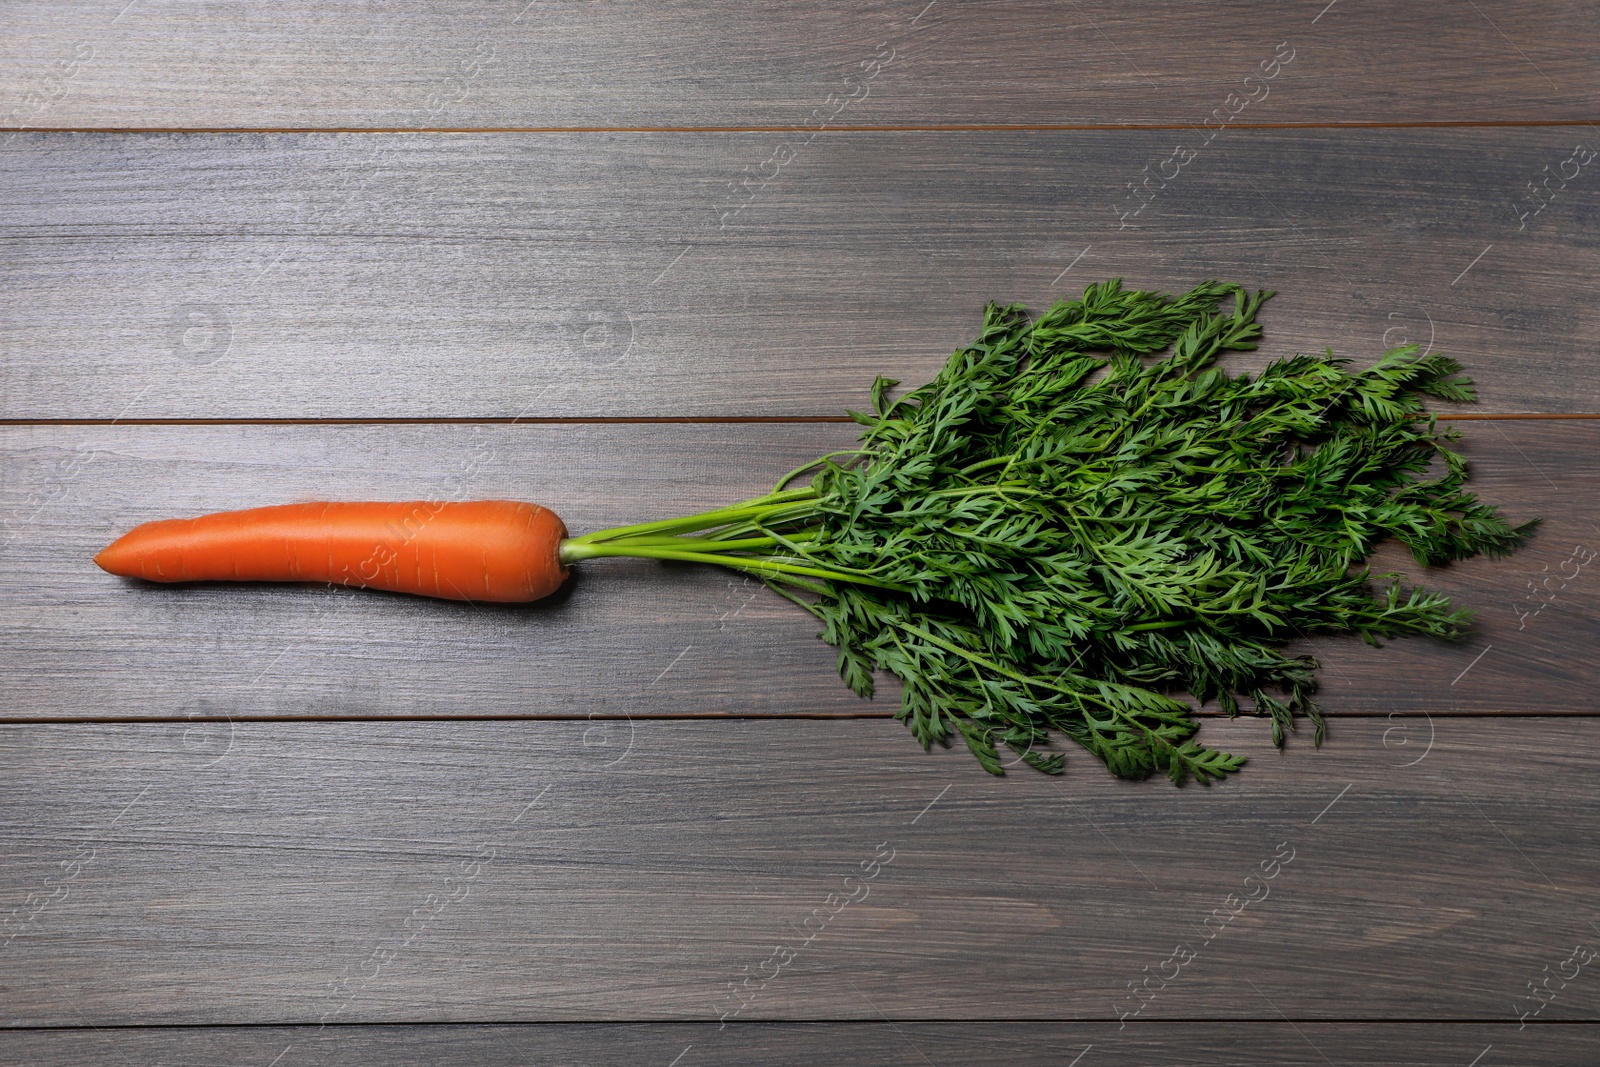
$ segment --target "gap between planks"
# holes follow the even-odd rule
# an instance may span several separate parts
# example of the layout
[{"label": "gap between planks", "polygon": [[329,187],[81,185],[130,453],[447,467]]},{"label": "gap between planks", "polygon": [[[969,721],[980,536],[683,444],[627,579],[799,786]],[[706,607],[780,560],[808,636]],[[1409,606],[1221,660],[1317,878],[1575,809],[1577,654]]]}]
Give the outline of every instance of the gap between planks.
[{"label": "gap between planks", "polygon": [[[0,419],[0,427],[95,426],[272,426],[287,425],[342,426],[515,425],[591,425],[841,424],[855,421],[848,415],[782,416],[553,416],[286,418],[14,418]],[[1600,413],[1433,413],[1439,421],[1589,421],[1600,419]]]},{"label": "gap between planks", "polygon": [[[709,133],[789,133],[810,131],[811,127],[798,125],[609,126],[567,126],[479,127],[277,127],[265,126],[165,127],[26,126],[22,127],[0,127],[0,132],[115,134],[376,134],[559,134],[582,133],[700,134]],[[1227,128],[1233,130],[1306,130],[1534,128],[1594,127],[1599,118],[1559,120],[1425,120],[1401,122],[1374,121],[1261,123],[1232,123]],[[1187,130],[1199,128],[1194,123],[986,124],[885,124],[835,125],[828,128],[832,133],[928,132],[1015,132],[1142,131]]]},{"label": "gap between planks", "polygon": [[[129,716],[7,717],[0,720],[0,728],[14,726],[192,724],[198,722],[285,724],[326,723],[351,724],[383,724],[409,722],[589,722],[746,721],[763,723],[786,720],[810,721],[893,720],[898,712],[891,710],[840,712],[777,712],[756,714],[718,711],[692,712],[548,714],[506,713],[351,715],[286,715],[278,714]],[[1555,718],[1577,720],[1600,717],[1600,710],[1524,715],[1490,714],[1454,711],[1394,711],[1385,713],[1356,711],[1336,713],[1328,718],[1332,723],[1371,719],[1438,719],[1476,722],[1493,719]],[[1191,713],[1202,720],[1225,720],[1231,717],[1221,710],[1191,707]],[[1268,716],[1242,712],[1232,718],[1265,720]],[[1297,718],[1295,722],[1310,722],[1305,718]]]},{"label": "gap between planks", "polygon": [[[656,1019],[619,1022],[604,1018],[572,1020],[486,1021],[459,1021],[397,1020],[380,1022],[336,1021],[321,1023],[252,1022],[208,1023],[134,1023],[120,1024],[10,1025],[0,1028],[0,1033],[107,1031],[284,1030],[317,1031],[328,1029],[370,1030],[400,1028],[484,1028],[488,1029],[602,1027],[614,1028],[647,1027],[711,1028],[716,1023],[692,1019]],[[1138,1020],[1137,1026],[1148,1028],[1194,1025],[1224,1026],[1247,1025],[1281,1026],[1286,1021],[1317,1025],[1423,1026],[1440,1027],[1473,1026],[1511,1027],[1517,1022],[1496,1017],[1406,1018],[1351,1016],[1289,1016],[1278,1015],[1255,1017],[1176,1016]],[[877,1018],[845,1017],[818,1017],[740,1020],[729,1026],[752,1029],[831,1025],[874,1028],[885,1023],[932,1027],[958,1027],[992,1025],[1105,1025],[1121,1021],[1117,1016],[966,1018],[945,1020],[880,1014]],[[1539,1020],[1538,1027],[1600,1027],[1600,1021],[1576,1019]]]}]

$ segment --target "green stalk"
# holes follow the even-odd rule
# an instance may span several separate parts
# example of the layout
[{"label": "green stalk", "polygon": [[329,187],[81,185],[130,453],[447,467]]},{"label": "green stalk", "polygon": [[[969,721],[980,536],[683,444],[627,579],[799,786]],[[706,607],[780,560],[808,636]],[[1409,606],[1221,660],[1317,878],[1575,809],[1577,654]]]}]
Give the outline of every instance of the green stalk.
[{"label": "green stalk", "polygon": [[[707,563],[756,574],[770,581],[781,581],[821,596],[829,591],[803,579],[812,578],[908,593],[909,588],[852,568],[815,565],[803,545],[820,534],[817,511],[809,505],[819,497],[815,488],[785,490],[780,487],[813,466],[835,455],[858,454],[854,451],[831,454],[785,475],[773,492],[740,503],[687,516],[610,528],[563,540],[558,549],[563,566],[593,558],[616,557]],[[782,533],[776,527],[800,524],[805,528]],[[710,530],[707,536],[685,536]]]},{"label": "green stalk", "polygon": [[643,535],[617,539],[599,543],[609,547],[674,547],[717,552],[739,549],[771,548],[789,541],[803,541],[813,539],[818,531],[812,529],[783,538],[769,535],[745,538],[732,538]]},{"label": "green stalk", "polygon": [[794,502],[816,498],[816,492],[810,488],[768,494],[728,507],[671,519],[611,528],[568,539],[564,543],[586,544],[609,541],[640,534],[691,532],[715,527],[761,515],[783,510]]},{"label": "green stalk", "polygon": [[599,557],[624,557],[709,563],[760,574],[788,574],[851,583],[904,592],[910,591],[907,587],[877,579],[867,575],[839,569],[806,566],[769,556],[752,556],[710,551],[686,550],[658,544],[638,544],[581,543],[571,539],[563,542],[560,551],[561,563],[566,564]]},{"label": "green stalk", "polygon": [[875,450],[867,449],[847,449],[828,453],[808,463],[794,469],[778,480],[774,488],[774,492],[781,492],[788,483],[805,472],[821,465],[825,462],[838,456],[847,455],[870,455]]}]

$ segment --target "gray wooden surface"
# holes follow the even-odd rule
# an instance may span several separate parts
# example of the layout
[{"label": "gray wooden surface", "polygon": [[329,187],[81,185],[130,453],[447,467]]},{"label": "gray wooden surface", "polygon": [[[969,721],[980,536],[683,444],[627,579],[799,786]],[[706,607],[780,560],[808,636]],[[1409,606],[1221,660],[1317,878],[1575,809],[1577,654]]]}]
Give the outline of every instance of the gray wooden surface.
[{"label": "gray wooden surface", "polygon": [[62,1067],[90,1062],[269,1065],[278,1058],[277,1067],[397,1065],[492,1067],[548,1063],[603,1067],[714,1065],[856,1063],[901,1067],[960,1067],[979,1062],[1021,1067],[1079,1065],[1206,1067],[1266,1064],[1285,1067],[1435,1067],[1468,1063],[1477,1055],[1481,1065],[1542,1067],[1552,1063],[1585,1063],[1593,1048],[1587,1027],[1471,1024],[1295,1023],[1275,1019],[1248,1024],[1189,1022],[1130,1026],[1121,1031],[1094,1023],[776,1023],[719,1030],[715,1024],[594,1024],[127,1029],[108,1028],[0,1033],[0,1058],[32,1067]]},{"label": "gray wooden surface", "polygon": [[[819,136],[776,175],[735,196],[725,186],[789,141],[777,133],[150,135],[22,134],[0,151],[0,316],[10,358],[0,418],[333,418],[837,415],[863,403],[874,375],[921,382],[974,333],[987,300],[1043,305],[1105,276],[1170,291],[1213,277],[1281,291],[1264,313],[1265,346],[1254,360],[1327,347],[1359,360],[1412,340],[1469,362],[1487,412],[1600,411],[1600,317],[1590,279],[1600,272],[1600,157],[1551,187],[1537,215],[1525,187],[1600,141],[1586,128],[1224,131],[1209,145],[1194,131],[855,132]],[[1169,183],[1154,177],[1137,198],[1126,186],[1166,172],[1176,144],[1198,153]]]},{"label": "gray wooden surface", "polygon": [[896,722],[878,720],[530,722],[39,724],[8,728],[3,738],[7,898],[44,893],[44,903],[4,949],[9,1025],[403,1022],[911,1019],[1112,1020],[1141,1006],[1128,985],[1151,981],[1139,1019],[1505,1019],[1532,982],[1564,970],[1536,1023],[1595,1019],[1600,986],[1573,948],[1600,944],[1599,796],[1575,786],[1600,758],[1593,719],[1463,719],[1402,727],[1381,718],[1338,722],[1336,743],[1276,753],[1258,722],[1210,721],[1201,736],[1252,760],[1238,779],[1204,790],[1118,780],[1088,758],[1071,758],[1065,777],[982,775],[963,750],[921,754]]},{"label": "gray wooden surface", "polygon": [[270,19],[245,0],[207,4],[202,20],[185,6],[123,0],[78,4],[61,1],[11,6],[0,21],[4,86],[18,117],[4,123],[80,127],[438,127],[805,125],[817,110],[844,124],[1198,124],[1285,42],[1297,54],[1282,93],[1269,93],[1247,122],[1592,120],[1599,87],[1594,13],[1587,4],[1490,0],[1434,5],[1317,0],[1269,5],[1233,0],[1168,5],[1089,0],[974,3],[914,0],[818,5],[662,2],[645,5],[575,0],[477,0],[440,6],[417,1],[274,5]]},{"label": "gray wooden surface", "polygon": [[[1600,1043],[1595,574],[1581,559],[1600,547],[1596,172],[1599,6],[1586,2],[847,3],[803,6],[582,2],[189,5],[8,5],[0,29],[0,1063],[759,1063],[1590,1064]],[[88,556],[136,521],[294,499],[516,497],[553,505],[577,530],[677,512],[758,492],[790,467],[854,437],[838,417],[879,373],[917,383],[970,336],[985,299],[1046,302],[1106,276],[1173,290],[1215,276],[1282,291],[1265,313],[1266,346],[1235,366],[1326,345],[1358,360],[1411,340],[1461,357],[1484,394],[1465,430],[1479,492],[1546,526],[1524,553],[1427,575],[1480,617],[1462,645],[1315,640],[1331,737],[1274,751],[1259,720],[1207,718],[1203,736],[1251,758],[1241,777],[1210,789],[1121,782],[1071,752],[1066,776],[984,776],[963,751],[923,753],[890,715],[893,690],[866,704],[844,690],[809,618],[736,576],[634,563],[594,566],[550,605],[480,609],[309,587],[140,587],[98,574]]]}]

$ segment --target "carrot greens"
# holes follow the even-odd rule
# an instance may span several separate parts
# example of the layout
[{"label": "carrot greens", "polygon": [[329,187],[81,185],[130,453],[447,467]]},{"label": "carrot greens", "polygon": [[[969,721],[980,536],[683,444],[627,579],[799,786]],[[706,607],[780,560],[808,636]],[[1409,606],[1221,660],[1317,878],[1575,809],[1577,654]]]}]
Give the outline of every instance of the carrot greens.
[{"label": "carrot greens", "polygon": [[1054,738],[1071,738],[1124,777],[1219,778],[1239,768],[1241,758],[1200,745],[1190,698],[1269,717],[1276,744],[1305,716],[1323,740],[1313,657],[1283,652],[1290,639],[1316,634],[1459,636],[1470,614],[1390,573],[1373,578],[1361,564],[1381,538],[1396,537],[1422,566],[1513,551],[1536,524],[1511,525],[1463,490],[1468,467],[1422,404],[1423,397],[1469,402],[1475,395],[1456,361],[1406,345],[1358,371],[1330,353],[1276,360],[1258,375],[1231,375],[1215,364],[1227,352],[1255,348],[1264,293],[1211,282],[1178,296],[1124,289],[1113,279],[1032,319],[1021,305],[989,305],[977,340],[955,352],[934,380],[894,400],[894,381],[877,380],[858,451],[829,455],[785,477],[770,494],[700,515],[591,533],[562,542],[561,562],[616,555],[720,564],[753,573],[816,616],[849,687],[868,697],[881,670],[902,681],[900,717],[924,746],[960,738],[988,771],[1003,773],[1002,748],[1044,772],[1062,770]]}]

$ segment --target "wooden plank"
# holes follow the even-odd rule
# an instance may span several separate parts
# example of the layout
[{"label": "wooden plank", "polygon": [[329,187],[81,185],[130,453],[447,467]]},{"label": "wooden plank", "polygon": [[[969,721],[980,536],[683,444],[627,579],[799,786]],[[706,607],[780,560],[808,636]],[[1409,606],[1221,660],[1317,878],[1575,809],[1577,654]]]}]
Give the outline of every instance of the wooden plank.
[{"label": "wooden plank", "polygon": [[[289,586],[156,586],[111,578],[89,562],[95,552],[135,524],[153,519],[308,499],[530,499],[553,507],[576,532],[702,510],[758,494],[792,467],[853,442],[855,427],[847,424],[0,427],[0,674],[0,715],[8,718],[478,715],[889,714],[898,703],[892,685],[870,704],[845,689],[811,618],[755,583],[720,571],[618,560],[585,564],[567,596],[534,606],[472,606],[376,593]],[[1507,561],[1474,560],[1427,574],[1426,580],[1479,612],[1478,630],[1462,645],[1401,640],[1375,650],[1354,639],[1317,638],[1306,645],[1323,662],[1323,702],[1330,714],[1594,713],[1600,586],[1588,560],[1600,545],[1600,421],[1480,421],[1464,424],[1477,490],[1516,519],[1547,518],[1533,545]],[[1374,569],[1416,570],[1408,556],[1385,547]]]},{"label": "wooden plank", "polygon": [[[1396,3],[1260,5],[1234,0],[1172,5],[1085,0],[1068,5],[1015,1],[977,6],[909,0],[765,9],[734,2],[633,5],[475,0],[440,8],[417,2],[288,3],[266,20],[245,0],[209,4],[203,19],[180,7],[102,3],[13,5],[0,21],[0,94],[10,112],[0,125],[103,127],[407,127],[802,125],[810,123],[1198,123],[1214,108],[1237,107],[1228,94],[1258,96],[1247,119],[1261,122],[1593,119],[1599,59],[1587,4],[1500,0],[1434,9]],[[1295,56],[1266,96],[1250,81],[1276,54]]]},{"label": "wooden plank", "polygon": [[811,1064],[870,1063],[892,1067],[1003,1062],[1013,1067],[1064,1066],[1079,1054],[1082,1067],[1160,1063],[1176,1067],[1229,1067],[1242,1063],[1268,1063],[1286,1067],[1325,1067],[1327,1062],[1419,1067],[1467,1063],[1473,1054],[1494,1050],[1483,1064],[1588,1067],[1597,1036],[1592,1025],[1542,1026],[1518,1032],[1515,1026],[1477,1024],[1293,1023],[1277,1022],[1182,1022],[1109,1032],[1104,1025],[1059,1023],[778,1023],[718,1029],[715,1024],[558,1024],[477,1026],[233,1027],[0,1032],[0,1054],[10,1062],[50,1067],[121,1058],[130,1063],[242,1063],[294,1067],[322,1063],[357,1067],[412,1064],[493,1067],[545,1063],[627,1067],[643,1064],[703,1067],[757,1063]]},{"label": "wooden plank", "polygon": [[[835,415],[862,404],[875,374],[918,383],[974,335],[985,300],[1023,300],[1036,308],[1110,275],[1136,286],[1181,289],[1214,275],[1281,292],[1264,314],[1268,342],[1254,360],[1328,346],[1362,361],[1408,339],[1453,353],[1468,363],[1490,412],[1600,412],[1600,321],[1589,280],[1600,272],[1595,166],[1573,145],[1593,135],[1568,129],[1228,131],[1209,146],[1189,131],[866,133],[820,136],[769,182],[729,191],[783,139],[768,133],[473,135],[21,135],[0,152],[0,190],[10,207],[0,229],[0,339],[8,355],[0,383],[0,418],[43,419]],[[1175,142],[1198,154],[1170,181],[1135,196],[1127,186],[1171,169]],[[1555,179],[1538,215],[1525,195],[1546,168],[1577,171],[1564,190]]]},{"label": "wooden plank", "polygon": [[[585,722],[248,723],[196,738],[188,724],[41,724],[0,728],[1,896],[13,918],[0,964],[6,1026],[286,1023],[964,1019],[1104,1022],[1245,1019],[1497,1021],[1511,1025],[1600,1020],[1600,985],[1586,956],[1600,940],[1600,852],[1574,845],[1600,834],[1600,799],[1589,786],[1600,739],[1589,718],[1453,721],[1420,764],[1402,766],[1379,719],[1341,723],[1340,745],[1275,754],[1257,723],[1208,722],[1205,737],[1252,758],[1244,774],[1210,790],[1118,781],[1083,758],[1064,777],[984,775],[963,752],[916,753],[892,721],[641,721],[624,759],[588,744]],[[1527,984],[1550,981],[1539,1015]],[[1150,980],[1142,1007],[1130,987]]]}]

